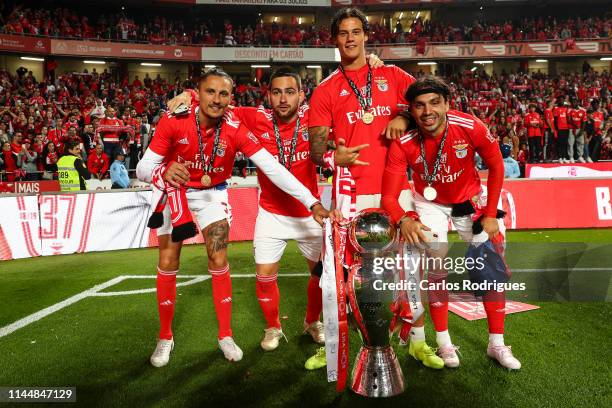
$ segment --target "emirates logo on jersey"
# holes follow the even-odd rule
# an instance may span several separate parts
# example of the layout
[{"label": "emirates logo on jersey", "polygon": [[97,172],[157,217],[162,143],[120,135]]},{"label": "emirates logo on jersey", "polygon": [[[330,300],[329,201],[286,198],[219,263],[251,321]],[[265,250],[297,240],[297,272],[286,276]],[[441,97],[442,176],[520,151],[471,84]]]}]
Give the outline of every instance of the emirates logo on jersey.
[{"label": "emirates logo on jersey", "polygon": [[[373,107],[369,110],[375,117],[380,116],[391,116],[391,106],[382,106],[378,105],[378,106]],[[346,113],[349,124],[353,124],[361,120],[364,112],[361,108],[356,112],[348,112]]]},{"label": "emirates logo on jersey", "polygon": [[[438,173],[435,178],[434,182],[442,183],[442,184],[455,182],[461,175],[465,169],[461,169],[453,173],[450,173],[450,166],[443,166],[442,168],[443,172]],[[420,173],[420,177],[425,183],[425,175]]]},{"label": "emirates logo on jersey", "polygon": [[[293,164],[300,161],[307,160],[309,159],[309,151],[307,150],[305,151],[297,152],[292,156],[290,161]],[[284,157],[285,157],[286,164],[289,160],[289,155],[285,153]],[[279,161],[279,157],[278,154],[273,156],[277,161]]]}]

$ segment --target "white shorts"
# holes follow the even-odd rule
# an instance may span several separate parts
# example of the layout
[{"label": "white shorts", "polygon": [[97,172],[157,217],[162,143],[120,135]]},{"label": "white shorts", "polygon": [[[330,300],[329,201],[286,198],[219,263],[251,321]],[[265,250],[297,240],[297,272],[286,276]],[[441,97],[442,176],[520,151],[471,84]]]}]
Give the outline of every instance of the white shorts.
[{"label": "white shorts", "polygon": [[[357,212],[369,208],[381,208],[381,194],[372,194],[370,195],[357,195],[356,200],[356,208]],[[407,212],[412,206],[413,198],[412,191],[408,189],[401,192],[399,199],[400,206]]]},{"label": "white shorts", "polygon": [[311,216],[305,217],[293,217],[275,214],[267,211],[260,207],[256,221],[253,245],[254,247],[255,262],[258,264],[268,264],[278,262],[282,256],[288,240],[296,240],[298,247],[304,257],[309,260],[315,262],[319,262],[322,245],[322,229],[320,225],[316,223]]},{"label": "white shorts", "polygon": [[[202,230],[213,223],[225,219],[231,224],[232,215],[231,208],[229,204],[227,189],[219,190],[213,188],[205,190],[187,189],[187,196],[189,208],[200,229]],[[166,205],[163,212],[164,222],[162,226],[156,230],[158,236],[172,233],[172,228],[169,205]]]},{"label": "white shorts", "polygon": [[[438,235],[438,241],[441,243],[448,243],[448,238],[449,220],[457,231],[462,240],[469,243],[480,243],[485,242],[488,238],[488,234],[483,231],[477,235],[473,235],[472,228],[473,223],[471,215],[456,217],[451,217],[452,205],[445,205],[432,202],[427,200],[422,196],[415,192],[414,197],[416,211],[420,217],[420,221]],[[445,256],[447,249],[447,245],[440,246],[439,256]],[[505,233],[505,226],[502,220],[498,220],[500,232]]]}]

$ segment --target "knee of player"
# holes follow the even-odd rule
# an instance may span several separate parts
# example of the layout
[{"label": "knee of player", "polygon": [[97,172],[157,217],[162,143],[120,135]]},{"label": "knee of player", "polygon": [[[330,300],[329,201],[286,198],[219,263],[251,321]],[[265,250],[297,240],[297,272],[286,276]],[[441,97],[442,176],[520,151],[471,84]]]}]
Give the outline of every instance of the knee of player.
[{"label": "knee of player", "polygon": [[163,271],[175,271],[179,269],[179,259],[172,257],[160,257],[158,264],[158,268]]},{"label": "knee of player", "polygon": [[223,253],[214,253],[209,255],[208,262],[208,269],[211,270],[219,270],[223,269],[228,266],[228,260],[225,252],[221,252]]}]

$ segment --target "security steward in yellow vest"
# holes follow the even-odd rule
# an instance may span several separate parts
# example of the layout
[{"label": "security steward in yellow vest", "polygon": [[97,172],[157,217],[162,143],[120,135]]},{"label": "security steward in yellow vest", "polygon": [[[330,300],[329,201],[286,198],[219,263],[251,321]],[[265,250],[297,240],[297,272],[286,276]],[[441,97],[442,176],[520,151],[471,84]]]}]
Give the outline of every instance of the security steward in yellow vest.
[{"label": "security steward in yellow vest", "polygon": [[90,173],[84,164],[81,155],[81,150],[79,142],[70,140],[72,141],[67,142],[65,148],[65,155],[60,158],[57,163],[58,171],[58,180],[60,184],[61,191],[73,191],[86,190],[85,180],[89,180],[91,177]]}]

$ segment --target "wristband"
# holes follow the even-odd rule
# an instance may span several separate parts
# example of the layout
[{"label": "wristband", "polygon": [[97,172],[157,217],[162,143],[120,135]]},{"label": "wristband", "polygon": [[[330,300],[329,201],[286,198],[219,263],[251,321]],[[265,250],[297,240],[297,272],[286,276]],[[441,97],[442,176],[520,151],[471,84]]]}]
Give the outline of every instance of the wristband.
[{"label": "wristband", "polygon": [[398,223],[399,226],[404,218],[409,218],[415,221],[420,221],[420,218],[418,214],[414,211],[407,211],[407,212],[403,214]]},{"label": "wristband", "polygon": [[334,169],[335,171],[335,151],[333,150],[328,150],[323,156],[323,161],[324,167],[329,169],[333,171]]}]

